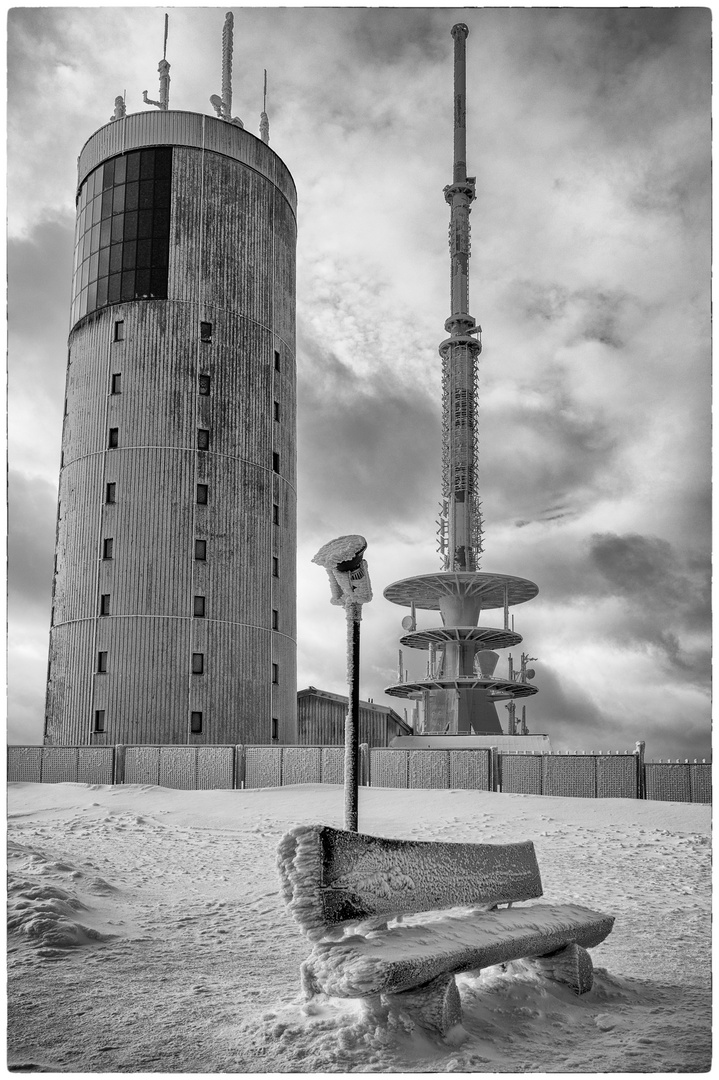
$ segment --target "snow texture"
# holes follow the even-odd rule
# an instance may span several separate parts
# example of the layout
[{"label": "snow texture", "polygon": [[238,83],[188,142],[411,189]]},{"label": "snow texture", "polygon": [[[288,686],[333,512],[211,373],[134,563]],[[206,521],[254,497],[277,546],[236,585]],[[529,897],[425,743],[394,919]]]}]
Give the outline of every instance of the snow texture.
[{"label": "snow texture", "polygon": [[[293,827],[318,821],[342,827],[342,786],[312,785],[242,791],[178,791],[149,785],[107,786],[13,783],[8,786],[11,892],[8,950],[8,1056],[11,1070],[75,1073],[697,1073],[710,1068],[710,805],[613,799],[591,800],[463,791],[360,790],[359,819],[362,832],[411,840],[511,843],[532,838],[541,867],[546,900],[554,904],[587,904],[618,916],[611,935],[594,950],[594,987],[580,998],[524,960],[455,977],[462,1001],[462,1028],[445,1039],[426,1035],[395,1003],[319,997],[304,1003],[297,976],[308,945],[285,907],[274,866],[277,843]],[[23,930],[40,906],[54,900],[49,920],[69,935],[62,946]],[[47,887],[64,895],[29,895]]]}]

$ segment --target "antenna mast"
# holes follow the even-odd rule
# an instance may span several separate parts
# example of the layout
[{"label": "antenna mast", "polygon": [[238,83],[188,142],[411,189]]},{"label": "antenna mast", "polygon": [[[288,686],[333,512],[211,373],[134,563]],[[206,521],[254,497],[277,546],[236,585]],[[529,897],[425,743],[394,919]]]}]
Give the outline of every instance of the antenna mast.
[{"label": "antenna mast", "polygon": [[439,346],[443,367],[442,385],[443,401],[442,429],[443,433],[443,499],[439,522],[445,570],[478,571],[483,545],[482,537],[483,529],[478,486],[477,403],[477,360],[481,350],[481,342],[471,335],[482,334],[469,312],[470,208],[475,196],[475,178],[466,175],[466,65],[465,42],[469,32],[466,24],[456,24],[451,31],[454,41],[454,146],[453,183],[444,189],[445,198],[450,206],[450,292],[451,314],[444,327],[451,336]]},{"label": "antenna mast", "polygon": [[263,142],[267,144],[269,143],[269,119],[266,111],[267,91],[267,71],[265,68],[264,76],[263,108],[260,119],[260,136]]},{"label": "antenna mast", "polygon": [[217,95],[211,95],[210,101],[219,119],[236,125],[240,127],[245,127],[239,117],[232,117],[232,70],[233,48],[233,34],[234,18],[232,12],[226,12],[222,36],[222,88],[221,97]]},{"label": "antenna mast", "polygon": [[158,66],[158,70],[160,77],[160,88],[159,101],[155,101],[148,98],[148,92],[143,90],[143,100],[145,104],[152,105],[163,111],[167,111],[169,107],[170,65],[166,59],[166,55],[169,21],[169,16],[165,13],[164,34],[163,57]]}]

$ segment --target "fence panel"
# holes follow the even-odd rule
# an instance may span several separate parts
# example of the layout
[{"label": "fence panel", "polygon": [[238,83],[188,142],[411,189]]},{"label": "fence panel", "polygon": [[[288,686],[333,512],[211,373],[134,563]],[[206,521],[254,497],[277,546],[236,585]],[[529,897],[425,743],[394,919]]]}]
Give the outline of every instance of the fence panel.
[{"label": "fence panel", "polygon": [[81,783],[92,784],[112,785],[114,778],[114,769],[115,749],[113,745],[103,747],[78,747],[77,781]]},{"label": "fence panel", "polygon": [[690,764],[689,768],[690,774],[690,781],[691,801],[697,803],[712,803],[711,765],[707,763],[695,763]]},{"label": "fence panel", "polygon": [[245,788],[278,787],[282,782],[282,747],[265,747],[245,746],[245,771],[244,784]]},{"label": "fence panel", "polygon": [[235,751],[233,746],[197,746],[196,785],[198,790],[232,789],[234,784],[234,761]]},{"label": "fence panel", "polygon": [[408,788],[408,751],[400,750],[370,748],[370,784],[374,787]]},{"label": "fence panel", "polygon": [[646,796],[647,800],[691,802],[690,766],[686,763],[659,763],[653,762],[645,764],[646,788]]},{"label": "fence panel", "polygon": [[459,751],[449,751],[449,787],[455,789],[490,790],[490,762],[491,750],[474,749]]},{"label": "fence panel", "polygon": [[542,759],[541,755],[509,754],[499,753],[499,767],[501,782],[501,788],[503,792],[523,794],[542,794]]},{"label": "fence panel", "polygon": [[408,787],[415,789],[447,789],[450,785],[449,750],[429,750],[415,750],[409,751],[408,771]]},{"label": "fence panel", "polygon": [[622,754],[624,755],[602,756],[596,757],[596,793],[598,798],[639,798],[637,755]]},{"label": "fence panel", "polygon": [[549,796],[596,798],[596,760],[594,756],[574,755],[542,755],[543,766],[542,771],[542,794]]},{"label": "fence panel", "polygon": [[345,752],[343,747],[322,747],[321,770],[321,782],[328,784],[344,784],[344,756]]},{"label": "fence panel", "polygon": [[160,785],[160,747],[152,746],[126,746],[125,759],[124,784],[145,784]]},{"label": "fence panel", "polygon": [[321,783],[321,761],[322,751],[320,747],[299,747],[285,746],[283,750],[282,771],[282,785],[317,783]]},{"label": "fence panel", "polygon": [[159,785],[166,788],[186,790],[194,790],[197,786],[197,757],[198,747],[164,746],[159,748]]},{"label": "fence panel", "polygon": [[78,747],[61,747],[42,747],[42,782],[47,783],[77,782],[78,774]]},{"label": "fence panel", "polygon": [[18,782],[41,783],[41,765],[43,748],[38,746],[8,746],[8,782]]}]

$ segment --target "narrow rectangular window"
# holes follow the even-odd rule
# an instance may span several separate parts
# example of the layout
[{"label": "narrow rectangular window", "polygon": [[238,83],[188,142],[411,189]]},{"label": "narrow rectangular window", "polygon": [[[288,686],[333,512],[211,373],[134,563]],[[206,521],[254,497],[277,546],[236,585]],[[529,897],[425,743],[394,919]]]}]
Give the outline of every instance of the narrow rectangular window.
[{"label": "narrow rectangular window", "polygon": [[192,734],[198,734],[202,733],[203,719],[203,715],[201,711],[193,711],[191,714],[191,725],[190,729]]},{"label": "narrow rectangular window", "polygon": [[279,525],[279,504],[273,502],[273,524]]},{"label": "narrow rectangular window", "polygon": [[192,658],[192,674],[204,674],[204,653],[193,653]]},{"label": "narrow rectangular window", "polygon": [[119,428],[110,428],[109,431],[108,448],[117,448],[119,444]]},{"label": "narrow rectangular window", "polygon": [[201,342],[207,343],[211,343],[212,339],[212,323],[208,322],[200,322]]},{"label": "narrow rectangular window", "polygon": [[105,500],[107,504],[114,504],[116,501],[116,482],[111,482],[106,484],[106,500]]},{"label": "narrow rectangular window", "polygon": [[103,541],[103,560],[109,560],[113,559],[113,538],[105,538]]},{"label": "narrow rectangular window", "polygon": [[279,723],[278,718],[272,717],[271,733],[271,737],[272,741],[277,741],[279,736],[278,735]]},{"label": "narrow rectangular window", "polygon": [[274,352],[274,367],[276,371],[280,372],[280,352],[276,349]]},{"label": "narrow rectangular window", "polygon": [[272,558],[272,575],[275,577],[279,577],[279,562],[278,557],[274,556]]},{"label": "narrow rectangular window", "polygon": [[273,452],[272,458],[273,460],[273,471],[278,474],[280,470],[280,460],[278,452]]},{"label": "narrow rectangular window", "polygon": [[277,609],[272,609],[272,629],[277,631],[279,622],[279,613]]},{"label": "narrow rectangular window", "polygon": [[201,450],[205,450],[209,449],[210,437],[210,433],[208,429],[198,429],[197,434],[197,448]]},{"label": "narrow rectangular window", "polygon": [[280,404],[278,401],[274,401],[274,417],[275,421],[280,421]]},{"label": "narrow rectangular window", "polygon": [[110,611],[110,594],[101,594],[100,611],[100,615],[104,616],[109,615]]},{"label": "narrow rectangular window", "polygon": [[205,540],[195,539],[195,560],[204,561],[206,560],[206,549],[207,545]]},{"label": "narrow rectangular window", "polygon": [[208,501],[208,484],[197,484],[196,495],[196,500],[198,505],[207,505]]},{"label": "narrow rectangular window", "polygon": [[209,375],[205,374],[199,374],[199,393],[203,396],[209,396],[210,392],[211,379]]},{"label": "narrow rectangular window", "polygon": [[279,684],[279,668],[278,664],[273,662],[272,665],[272,684]]},{"label": "narrow rectangular window", "polygon": [[205,617],[205,601],[206,599],[204,595],[195,595],[193,603],[193,615],[196,617]]},{"label": "narrow rectangular window", "polygon": [[107,659],[108,655],[107,651],[98,651],[97,670],[98,673],[107,673]]},{"label": "narrow rectangular window", "polygon": [[95,710],[93,730],[96,733],[105,733],[105,710]]},{"label": "narrow rectangular window", "polygon": [[122,377],[121,373],[113,373],[111,380],[111,393],[114,395],[121,393],[121,381]]},{"label": "narrow rectangular window", "polygon": [[115,342],[124,340],[125,336],[124,324],[124,320],[117,320],[114,324],[114,338]]}]

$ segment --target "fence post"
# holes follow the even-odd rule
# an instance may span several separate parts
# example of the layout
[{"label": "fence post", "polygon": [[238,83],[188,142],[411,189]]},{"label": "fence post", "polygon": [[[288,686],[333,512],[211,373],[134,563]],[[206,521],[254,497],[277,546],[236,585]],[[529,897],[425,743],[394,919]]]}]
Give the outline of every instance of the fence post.
[{"label": "fence post", "polygon": [[124,783],[125,771],[125,760],[127,745],[120,744],[114,746],[114,758],[113,785],[120,785]]},{"label": "fence post", "polygon": [[359,745],[359,784],[362,786],[370,786],[370,763],[369,746],[366,742]]},{"label": "fence post", "polygon": [[645,760],[645,741],[637,741],[635,745],[635,751],[637,762],[637,799],[646,799],[646,783]]},{"label": "fence post", "polygon": [[490,747],[490,790],[495,792],[499,790],[500,781],[499,774],[499,753],[497,745]]},{"label": "fence post", "polygon": [[235,745],[234,752],[234,787],[238,790],[244,787],[245,775],[245,754],[243,745]]}]

